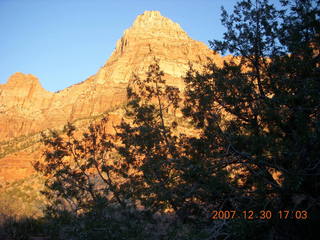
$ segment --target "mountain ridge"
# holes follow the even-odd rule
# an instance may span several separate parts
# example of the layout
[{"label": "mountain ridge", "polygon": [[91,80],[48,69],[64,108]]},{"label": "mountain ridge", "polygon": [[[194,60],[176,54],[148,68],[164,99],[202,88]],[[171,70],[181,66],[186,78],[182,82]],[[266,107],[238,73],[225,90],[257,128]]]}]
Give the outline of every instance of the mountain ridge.
[{"label": "mountain ridge", "polygon": [[[158,58],[160,67],[163,71],[168,84],[184,89],[183,77],[189,68],[189,63],[192,63],[194,68],[201,69],[203,64],[210,58],[217,64],[222,64],[225,58],[213,52],[203,43],[190,38],[180,25],[165,17],[158,11],[146,11],[139,16],[116,43],[116,47],[110,57],[96,73],[83,81],[56,92],[49,92],[43,88],[38,78],[30,74],[16,73],[11,76],[6,84],[0,84],[0,142],[10,141],[21,136],[32,136],[46,129],[61,128],[68,122],[73,122],[79,119],[90,119],[112,109],[124,104],[126,100],[126,86],[134,74],[143,79],[150,64],[154,63],[154,58]],[[113,116],[114,119],[120,119],[122,116]],[[12,158],[20,158],[18,153]],[[21,152],[21,147],[17,148]],[[27,143],[28,139],[23,141]]]}]

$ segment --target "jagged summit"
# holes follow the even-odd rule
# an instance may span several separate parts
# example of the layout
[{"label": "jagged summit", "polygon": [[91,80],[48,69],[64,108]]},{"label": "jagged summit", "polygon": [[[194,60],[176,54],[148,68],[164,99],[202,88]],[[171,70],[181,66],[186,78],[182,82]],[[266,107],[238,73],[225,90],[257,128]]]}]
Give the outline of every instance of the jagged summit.
[{"label": "jagged summit", "polygon": [[145,10],[147,11],[143,11],[145,12],[137,17],[140,17],[150,18],[157,17],[162,17],[160,11],[154,10]]},{"label": "jagged summit", "polygon": [[38,78],[31,74],[26,74],[19,72],[15,72],[17,73],[12,74],[9,78],[6,84],[13,85],[25,85],[34,84],[38,84],[40,85]]},{"label": "jagged summit", "polygon": [[[16,72],[10,76],[7,82],[8,83],[3,84],[0,86],[0,90],[2,89],[6,89],[12,91],[12,95],[16,94],[15,91],[19,91],[21,95],[29,95],[34,93],[39,94],[50,94],[52,93],[43,88],[38,78],[35,76],[31,74],[27,74],[20,72]],[[0,100],[2,96],[0,92]]]},{"label": "jagged summit", "polygon": [[129,29],[125,31],[125,34],[138,34],[142,37],[146,37],[147,39],[150,35],[158,37],[165,37],[181,39],[187,39],[189,38],[186,32],[182,29],[180,25],[165,17],[161,15],[160,11],[145,11],[144,13],[138,16],[135,20],[133,24]]},{"label": "jagged summit", "polygon": [[213,52],[204,44],[190,38],[187,33],[183,30],[179,24],[174,22],[168,18],[161,15],[160,11],[146,11],[142,14],[138,15],[131,27],[124,31],[123,36],[117,42],[115,50],[105,65],[100,69],[95,78],[97,83],[104,84],[112,82],[117,83],[127,83],[132,77],[133,72],[137,75],[142,76],[147,70],[149,65],[153,63],[153,59],[156,58],[160,60],[160,68],[169,76],[173,85],[183,86],[183,82],[180,77],[184,76],[189,66],[189,62],[196,64],[204,63],[205,59],[209,56],[213,57]]},{"label": "jagged summit", "polygon": [[3,104],[8,109],[12,107],[16,108],[16,107],[20,108],[25,112],[27,106],[31,108],[36,108],[41,106],[47,99],[51,97],[53,93],[49,92],[42,87],[40,82],[38,78],[31,74],[26,74],[19,72],[17,72],[12,75],[8,79],[7,83],[0,85],[0,105]]},{"label": "jagged summit", "polygon": [[129,29],[125,30],[123,35],[121,39],[117,41],[116,47],[116,51],[123,51],[123,48],[127,46],[131,42],[138,40],[147,39],[151,39],[159,41],[182,40],[188,40],[191,38],[187,34],[181,27],[179,24],[174,22],[168,18],[162,16],[159,11],[146,11],[142,14],[137,16],[137,17],[132,25]]}]

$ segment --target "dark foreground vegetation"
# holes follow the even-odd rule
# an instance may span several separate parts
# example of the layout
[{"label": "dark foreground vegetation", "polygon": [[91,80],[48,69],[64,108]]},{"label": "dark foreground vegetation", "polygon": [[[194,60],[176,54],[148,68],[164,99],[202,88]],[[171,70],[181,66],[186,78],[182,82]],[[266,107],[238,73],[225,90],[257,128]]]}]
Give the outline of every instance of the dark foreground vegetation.
[{"label": "dark foreground vegetation", "polygon": [[45,160],[35,163],[35,169],[46,177],[46,189],[44,193],[48,200],[45,217],[41,219],[32,219],[5,221],[3,229],[16,239],[27,239],[31,235],[43,234],[53,239],[319,239],[320,205],[320,139],[320,70],[320,32],[319,11],[320,1],[282,1],[282,9],[276,9],[265,0],[249,1],[238,2],[231,15],[222,10],[222,23],[226,28],[224,40],[210,42],[214,51],[231,53],[235,57],[221,67],[210,61],[201,73],[191,67],[185,78],[186,90],[182,95],[177,88],[167,85],[157,60],[150,67],[145,79],[134,78],[129,84],[126,114],[113,134],[105,132],[107,117],[92,124],[85,133],[79,134],[73,125],[67,124],[62,135],[54,131],[43,136],[43,141],[46,146]]}]

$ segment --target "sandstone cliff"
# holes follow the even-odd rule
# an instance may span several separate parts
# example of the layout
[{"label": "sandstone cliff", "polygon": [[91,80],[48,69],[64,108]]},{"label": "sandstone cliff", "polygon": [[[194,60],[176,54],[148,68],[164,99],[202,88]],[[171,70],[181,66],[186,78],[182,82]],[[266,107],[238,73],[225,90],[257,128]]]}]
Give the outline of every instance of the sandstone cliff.
[{"label": "sandstone cliff", "polygon": [[160,60],[160,67],[164,71],[167,82],[183,89],[184,84],[182,78],[188,69],[189,61],[198,69],[210,56],[216,63],[221,64],[223,60],[222,56],[217,55],[204,44],[190,38],[180,25],[163,16],[157,11],[147,11],[137,17],[132,26],[125,31],[121,39],[117,41],[115,50],[109,60],[99,69],[97,73],[82,82],[55,93],[49,92],[42,88],[38,79],[31,74],[16,73],[11,76],[6,84],[0,84],[0,158],[6,155],[3,150],[4,141],[10,141],[15,138],[24,138],[28,147],[28,137],[48,128],[59,128],[69,121],[74,121],[80,119],[88,119],[115,108],[125,102],[127,84],[133,73],[142,77],[155,57]]},{"label": "sandstone cliff", "polygon": [[153,61],[154,56],[160,60],[160,66],[165,73],[169,83],[183,88],[182,78],[187,70],[189,61],[196,66],[204,62],[208,56],[214,58],[216,62],[221,62],[222,58],[211,51],[202,43],[191,39],[178,24],[163,16],[157,11],[147,11],[137,17],[132,26],[125,31],[121,39],[117,42],[116,47],[112,55],[105,65],[99,69],[97,73],[86,80],[56,93],[48,92],[42,88],[37,78],[29,74],[17,73],[11,76],[6,84],[0,85],[0,142],[21,135],[28,135],[49,128],[60,126],[67,122],[100,114],[115,106],[123,103],[126,97],[125,89],[133,73],[141,76]]}]

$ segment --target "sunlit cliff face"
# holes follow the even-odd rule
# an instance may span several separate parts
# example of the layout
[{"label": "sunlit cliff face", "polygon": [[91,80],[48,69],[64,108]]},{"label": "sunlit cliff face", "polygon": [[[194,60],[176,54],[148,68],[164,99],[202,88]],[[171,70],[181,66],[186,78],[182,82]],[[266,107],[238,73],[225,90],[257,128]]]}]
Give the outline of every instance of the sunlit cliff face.
[{"label": "sunlit cliff face", "polygon": [[189,62],[193,64],[195,68],[199,68],[206,61],[207,57],[212,57],[216,63],[222,63],[223,58],[213,53],[205,44],[191,39],[180,25],[163,16],[157,11],[147,11],[137,17],[132,26],[125,31],[121,39],[117,42],[115,50],[110,58],[98,72],[81,83],[73,85],[56,93],[49,92],[42,88],[37,78],[29,74],[17,73],[12,76],[6,84],[0,85],[0,128],[0,140],[6,140],[23,135],[33,134],[47,128],[63,126],[66,122],[98,115],[125,102],[127,84],[134,74],[143,77],[149,66],[157,57],[161,68],[164,72],[167,83],[183,89],[184,84],[182,79],[189,67]]},{"label": "sunlit cliff face", "polygon": [[[0,143],[6,141],[8,142],[0,146],[0,168],[4,170],[0,175],[14,178],[26,176],[31,173],[27,170],[18,174],[12,174],[11,171],[16,171],[16,167],[10,167],[7,162],[21,162],[27,159],[28,164],[22,168],[32,169],[30,162],[41,155],[34,142],[38,142],[40,131],[50,128],[62,128],[68,121],[77,123],[86,121],[107,111],[113,111],[110,115],[110,129],[113,121],[120,121],[124,111],[119,111],[118,107],[126,102],[126,88],[134,73],[143,79],[150,64],[154,63],[154,58],[158,59],[161,69],[168,84],[176,86],[183,90],[184,86],[183,77],[189,68],[189,62],[193,64],[193,68],[200,68],[209,56],[218,64],[222,64],[223,58],[213,53],[204,43],[192,40],[179,24],[163,16],[157,11],[147,11],[138,16],[130,28],[124,31],[123,36],[117,41],[115,50],[110,58],[94,75],[90,76],[86,80],[55,93],[44,90],[38,79],[30,74],[16,73],[11,76],[6,84],[0,84]],[[5,164],[6,168],[1,168]]]}]

